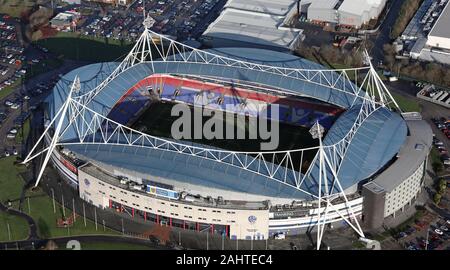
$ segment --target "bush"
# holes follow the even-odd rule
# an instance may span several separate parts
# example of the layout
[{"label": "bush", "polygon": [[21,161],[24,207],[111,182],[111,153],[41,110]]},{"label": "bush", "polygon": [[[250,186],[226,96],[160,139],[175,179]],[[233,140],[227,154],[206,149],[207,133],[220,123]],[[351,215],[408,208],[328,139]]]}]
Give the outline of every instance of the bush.
[{"label": "bush", "polygon": [[432,168],[435,173],[438,173],[442,171],[443,169],[443,164],[440,158],[440,155],[438,151],[434,146],[431,150],[430,155],[431,162]]},{"label": "bush", "polygon": [[434,203],[437,205],[439,205],[442,197],[439,193],[436,193],[433,198]]}]

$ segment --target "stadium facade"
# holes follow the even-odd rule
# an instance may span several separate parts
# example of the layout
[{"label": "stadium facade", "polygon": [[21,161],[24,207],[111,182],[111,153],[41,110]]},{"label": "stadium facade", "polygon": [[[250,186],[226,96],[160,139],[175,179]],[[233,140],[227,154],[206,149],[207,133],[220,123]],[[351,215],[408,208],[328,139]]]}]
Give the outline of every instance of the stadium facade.
[{"label": "stadium facade", "polygon": [[[280,232],[295,234],[316,230],[318,249],[326,226],[351,226],[360,236],[364,236],[361,221],[371,229],[381,226],[383,220],[414,200],[420,190],[432,137],[430,127],[423,122],[418,114],[401,114],[399,108],[372,66],[343,70],[328,70],[319,65],[292,55],[260,49],[228,48],[218,50],[201,50],[189,47],[151,31],[147,27],[128,56],[121,62],[91,64],[72,71],[62,77],[47,100],[45,131],[24,162],[28,162],[44,152],[45,157],[36,186],[49,160],[73,187],[78,189],[81,198],[97,207],[106,208],[151,222],[180,228],[221,234],[234,239],[264,239]],[[277,121],[308,127],[320,143],[316,147],[269,152],[236,152],[188,142],[156,137],[128,127],[154,103],[162,101],[180,103],[218,110],[229,110],[233,113],[258,117],[273,104],[279,104],[281,112]],[[307,156],[308,151],[314,151],[314,158],[307,163],[301,159],[298,165],[293,162],[293,155]],[[42,142],[46,144],[43,150],[36,150]]]}]

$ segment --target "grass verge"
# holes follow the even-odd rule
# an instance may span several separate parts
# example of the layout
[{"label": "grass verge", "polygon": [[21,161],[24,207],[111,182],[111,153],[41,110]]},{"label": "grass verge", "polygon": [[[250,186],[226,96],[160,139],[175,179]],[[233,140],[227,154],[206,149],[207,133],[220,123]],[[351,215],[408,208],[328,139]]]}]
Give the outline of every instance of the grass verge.
[{"label": "grass verge", "polygon": [[403,112],[419,112],[421,111],[421,107],[419,105],[417,101],[411,98],[407,98],[401,95],[391,92],[392,95],[395,100]]},{"label": "grass verge", "polygon": [[[127,243],[105,242],[81,242],[81,249],[84,250],[151,250],[153,249],[149,247],[144,245]],[[64,247],[60,247],[60,249],[64,250],[68,248]]]},{"label": "grass verge", "polygon": [[38,233],[40,237],[45,238],[61,237],[68,236],[80,235],[99,234],[118,235],[121,234],[108,228],[103,229],[103,225],[99,223],[96,230],[95,223],[87,219],[86,220],[86,226],[82,214],[76,212],[76,219],[72,226],[67,228],[61,228],[57,226],[57,220],[62,218],[63,216],[68,217],[73,216],[72,211],[67,208],[63,209],[62,206],[55,202],[55,211],[54,211],[52,199],[45,194],[42,190],[39,189],[33,192],[28,191],[26,196],[30,196],[29,203],[26,200],[24,207],[25,212],[31,216],[36,221],[38,229]]},{"label": "grass verge", "polygon": [[19,78],[12,84],[8,86],[7,86],[1,90],[0,91],[0,100],[4,99],[6,97],[12,93],[14,92],[15,88],[19,86],[22,82],[22,78]]},{"label": "grass verge", "polygon": [[54,37],[36,41],[36,43],[46,48],[52,52],[61,55],[69,59],[96,62],[102,62],[113,61],[123,57],[128,54],[132,47],[132,45],[125,42],[115,40],[90,37],[74,33],[58,33],[58,35]]},{"label": "grass verge", "polygon": [[28,136],[30,131],[30,117],[26,119],[23,125],[18,131],[15,139],[16,141],[16,143],[20,144],[27,139]]},{"label": "grass verge", "polygon": [[8,200],[18,200],[21,194],[22,188],[24,184],[19,174],[20,173],[25,171],[26,167],[14,165],[16,158],[14,155],[9,157],[5,157],[0,159],[0,199],[3,203]]},{"label": "grass verge", "polygon": [[23,240],[27,238],[29,233],[29,229],[27,221],[24,218],[8,214],[4,212],[0,212],[0,242],[9,241],[14,241]]}]

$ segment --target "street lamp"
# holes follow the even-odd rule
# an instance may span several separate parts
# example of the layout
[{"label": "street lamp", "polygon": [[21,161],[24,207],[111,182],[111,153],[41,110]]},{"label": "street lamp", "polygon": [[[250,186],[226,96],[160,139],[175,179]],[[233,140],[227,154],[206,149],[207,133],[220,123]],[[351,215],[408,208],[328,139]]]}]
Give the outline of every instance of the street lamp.
[{"label": "street lamp", "polygon": [[322,125],[321,126],[317,120],[316,122],[311,128],[309,131],[309,132],[312,136],[313,139],[319,139],[321,145],[321,139],[323,135],[324,131],[324,129]]},{"label": "street lamp", "polygon": [[425,245],[425,250],[428,250],[429,234],[430,228],[428,225],[427,231]]},{"label": "street lamp", "polygon": [[[316,249],[319,250],[320,248],[322,235],[324,227],[322,231],[321,233],[321,214],[322,206],[321,208],[322,198],[322,181],[324,176],[323,173],[325,169],[323,165],[325,161],[324,158],[324,151],[322,145],[322,138],[324,133],[324,129],[317,120],[316,123],[310,128],[309,132],[312,136],[313,139],[319,139],[319,168],[318,199],[318,203],[317,234],[317,238]],[[325,179],[325,187],[328,192],[328,185]],[[322,226],[325,226],[325,220],[324,223]]]}]

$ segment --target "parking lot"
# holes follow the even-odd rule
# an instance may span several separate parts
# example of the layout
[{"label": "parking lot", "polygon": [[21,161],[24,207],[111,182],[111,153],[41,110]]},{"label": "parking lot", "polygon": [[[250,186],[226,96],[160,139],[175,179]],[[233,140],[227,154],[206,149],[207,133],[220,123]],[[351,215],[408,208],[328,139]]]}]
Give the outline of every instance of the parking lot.
[{"label": "parking lot", "polygon": [[26,70],[21,67],[26,58],[22,54],[24,49],[17,40],[16,25],[17,24],[16,20],[5,14],[0,14],[0,84],[0,96],[2,95],[2,91],[8,88],[12,85],[19,83],[21,78],[26,74]]},{"label": "parking lot", "polygon": [[[440,155],[441,160],[446,168],[450,167],[450,159],[447,147],[445,146],[444,142],[436,138],[435,138],[433,142]],[[432,120],[437,129],[444,135],[448,141],[450,138],[450,120],[446,118],[442,117],[440,118],[433,118]]]},{"label": "parking lot", "polygon": [[450,234],[450,220],[437,217],[431,214],[429,214],[419,221],[415,221],[414,225],[407,226],[406,230],[399,233],[396,237],[401,245],[406,249],[411,250],[450,250],[450,240],[449,242]]},{"label": "parking lot", "polygon": [[[150,28],[156,32],[168,35],[181,41],[189,39],[194,39],[200,36],[207,27],[219,14],[227,0],[161,0],[159,1],[145,1],[145,10],[154,20],[154,25]],[[56,7],[55,14],[61,12],[73,10],[81,13],[81,18],[77,24],[76,30],[84,35],[100,38],[110,38],[116,40],[123,40],[129,42],[134,42],[143,30],[143,0],[137,0],[129,7],[100,5],[96,3],[83,1],[80,5],[61,5]]]}]

